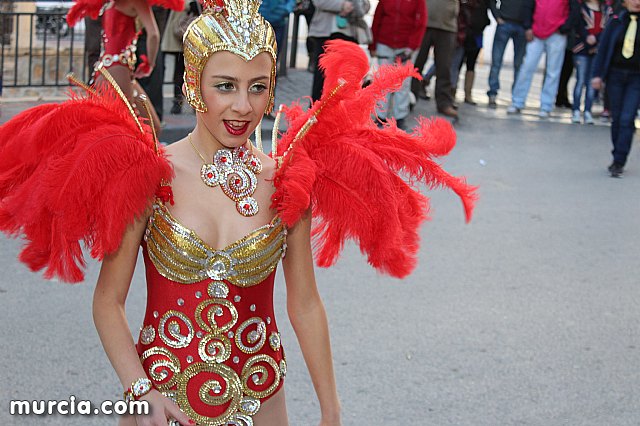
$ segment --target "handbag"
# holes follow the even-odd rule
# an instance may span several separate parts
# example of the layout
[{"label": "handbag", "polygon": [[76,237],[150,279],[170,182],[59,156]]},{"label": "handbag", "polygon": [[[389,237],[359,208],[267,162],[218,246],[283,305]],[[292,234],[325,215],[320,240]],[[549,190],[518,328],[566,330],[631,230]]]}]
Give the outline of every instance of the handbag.
[{"label": "handbag", "polygon": [[358,44],[365,45],[369,45],[373,43],[373,37],[372,32],[369,26],[364,19],[359,18],[352,22],[352,26],[354,30],[354,37]]}]

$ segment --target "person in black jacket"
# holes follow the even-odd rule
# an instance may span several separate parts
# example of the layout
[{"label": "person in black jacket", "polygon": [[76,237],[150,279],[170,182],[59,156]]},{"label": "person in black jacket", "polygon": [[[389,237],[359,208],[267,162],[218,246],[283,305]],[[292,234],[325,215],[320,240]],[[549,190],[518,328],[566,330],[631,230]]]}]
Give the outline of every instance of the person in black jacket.
[{"label": "person in black jacket", "polygon": [[[613,147],[612,153],[613,161],[608,169],[612,177],[618,178],[622,177],[630,150],[635,128],[635,119],[637,111],[640,106],[640,31],[638,21],[640,17],[640,0],[625,0],[626,9],[610,21],[602,35],[599,48],[593,64],[593,78],[591,82],[593,89],[600,90],[606,81],[610,105],[611,119],[611,136]],[[633,41],[627,45],[625,41],[630,26],[636,26],[635,36],[628,38]]]},{"label": "person in black jacket", "polygon": [[489,77],[489,89],[487,93],[489,100],[489,107],[497,107],[496,98],[500,87],[499,78],[500,71],[503,64],[504,53],[509,40],[512,40],[514,51],[514,83],[517,79],[517,76],[524,57],[526,49],[525,28],[524,23],[526,18],[526,14],[532,7],[533,0],[511,0],[507,1],[495,0],[490,0],[490,8],[493,15],[498,24],[494,36],[492,51],[492,59]]}]

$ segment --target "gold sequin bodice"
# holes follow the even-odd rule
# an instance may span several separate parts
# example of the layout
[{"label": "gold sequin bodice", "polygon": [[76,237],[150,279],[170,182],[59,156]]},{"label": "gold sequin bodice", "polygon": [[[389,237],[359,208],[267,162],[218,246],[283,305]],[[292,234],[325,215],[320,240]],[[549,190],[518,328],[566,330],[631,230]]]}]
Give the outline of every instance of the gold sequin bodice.
[{"label": "gold sequin bodice", "polygon": [[153,213],[149,221],[145,235],[149,256],[161,275],[171,280],[184,284],[194,283],[207,278],[218,280],[227,280],[240,287],[252,286],[262,281],[274,270],[286,249],[286,230],[277,216],[270,223],[257,229],[221,250],[211,248],[191,230],[182,225],[174,218],[163,204],[155,204]]},{"label": "gold sequin bodice", "polygon": [[194,232],[178,222],[163,204],[158,201],[149,220],[144,238],[144,250],[147,284],[147,308],[137,347],[143,367],[157,389],[175,400],[186,414],[200,425],[215,426],[231,424],[251,425],[251,418],[259,410],[261,403],[279,390],[286,372],[286,363],[273,311],[273,289],[276,266],[286,251],[286,230],[278,217],[222,249],[213,249]]}]

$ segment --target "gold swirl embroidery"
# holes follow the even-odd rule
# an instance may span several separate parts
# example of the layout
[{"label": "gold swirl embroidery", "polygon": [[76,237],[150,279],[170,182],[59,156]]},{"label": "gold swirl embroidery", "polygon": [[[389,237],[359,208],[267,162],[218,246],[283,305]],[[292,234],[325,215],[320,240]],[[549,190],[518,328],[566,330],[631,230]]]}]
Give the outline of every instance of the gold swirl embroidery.
[{"label": "gold swirl embroidery", "polygon": [[[195,316],[196,321],[199,327],[213,335],[223,334],[231,329],[236,323],[238,319],[238,313],[234,305],[226,299],[207,299],[201,303],[196,307]],[[229,311],[231,318],[226,324],[219,325],[215,317],[221,317],[224,315],[224,311],[223,307]],[[205,313],[207,321],[203,320],[203,313]],[[205,312],[206,308],[209,311]]]},{"label": "gold swirl embroidery", "polygon": [[209,246],[193,231],[179,223],[162,203],[158,202],[150,219],[145,233],[146,249],[149,257],[161,275],[173,281],[184,284],[194,283],[210,278],[217,280],[227,280],[238,287],[248,287],[260,283],[273,272],[286,251],[286,230],[280,219],[276,217],[268,224],[256,229],[237,241],[221,250],[217,250]]},{"label": "gold swirl embroidery", "polygon": [[[160,318],[158,329],[158,334],[164,343],[173,348],[183,348],[188,346],[193,338],[194,334],[194,329],[192,324],[188,317],[184,313],[177,311],[169,310]],[[174,320],[169,321],[173,316],[183,321],[184,324],[188,331],[187,335],[181,334],[181,328],[179,323]],[[168,321],[168,328],[167,326],[168,336],[165,332],[165,327]]]},{"label": "gold swirl embroidery", "polygon": [[[270,396],[279,385],[281,377],[281,372],[279,367],[275,360],[267,355],[263,354],[259,354],[250,358],[244,365],[241,376],[242,381],[245,385],[245,394],[255,398],[261,399]],[[266,363],[273,371],[273,381],[269,387],[262,391],[253,390],[251,386],[263,386],[269,377],[269,372],[265,366],[257,363]]]},{"label": "gold swirl embroidery", "polygon": [[144,366],[145,361],[152,357],[160,357],[165,359],[152,360],[147,370],[149,376],[154,382],[154,386],[161,392],[169,391],[169,389],[175,385],[181,370],[181,365],[179,359],[172,353],[165,348],[156,346],[148,349],[141,354],[140,359]]},{"label": "gold swirl embroidery", "polygon": [[215,336],[207,333],[200,341],[198,345],[198,351],[201,359],[205,362],[211,362],[222,363],[229,359],[231,352],[231,343],[224,335]]},{"label": "gold swirl embroidery", "polygon": [[[224,364],[202,363],[195,363],[186,368],[179,377],[177,383],[178,393],[177,398],[179,406],[188,416],[199,424],[211,426],[217,426],[226,425],[228,420],[238,411],[242,398],[242,387],[241,382],[237,374],[229,367]],[[214,377],[204,382],[198,391],[198,395],[204,404],[218,406],[229,403],[226,411],[219,416],[214,418],[200,414],[193,409],[187,396],[187,390],[190,380],[199,375],[208,373]]]},{"label": "gold swirl embroidery", "polygon": [[[236,330],[235,339],[236,345],[243,353],[252,354],[258,352],[263,347],[266,340],[266,326],[262,318],[254,317],[243,322]],[[247,333],[246,340],[251,346],[244,345],[243,334],[248,327],[253,325],[257,328]]]}]

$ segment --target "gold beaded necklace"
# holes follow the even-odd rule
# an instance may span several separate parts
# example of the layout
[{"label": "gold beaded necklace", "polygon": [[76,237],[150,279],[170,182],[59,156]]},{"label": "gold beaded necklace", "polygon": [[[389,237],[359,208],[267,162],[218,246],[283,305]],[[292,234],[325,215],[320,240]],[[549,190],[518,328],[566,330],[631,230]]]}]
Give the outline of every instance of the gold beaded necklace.
[{"label": "gold beaded necklace", "polygon": [[224,148],[218,150],[214,155],[212,163],[207,161],[194,144],[190,132],[187,139],[204,164],[201,169],[201,178],[206,185],[210,187],[220,186],[224,194],[236,203],[236,209],[242,215],[246,217],[257,215],[259,209],[258,204],[253,195],[257,187],[257,176],[262,170],[261,160],[243,145],[232,150]]}]

